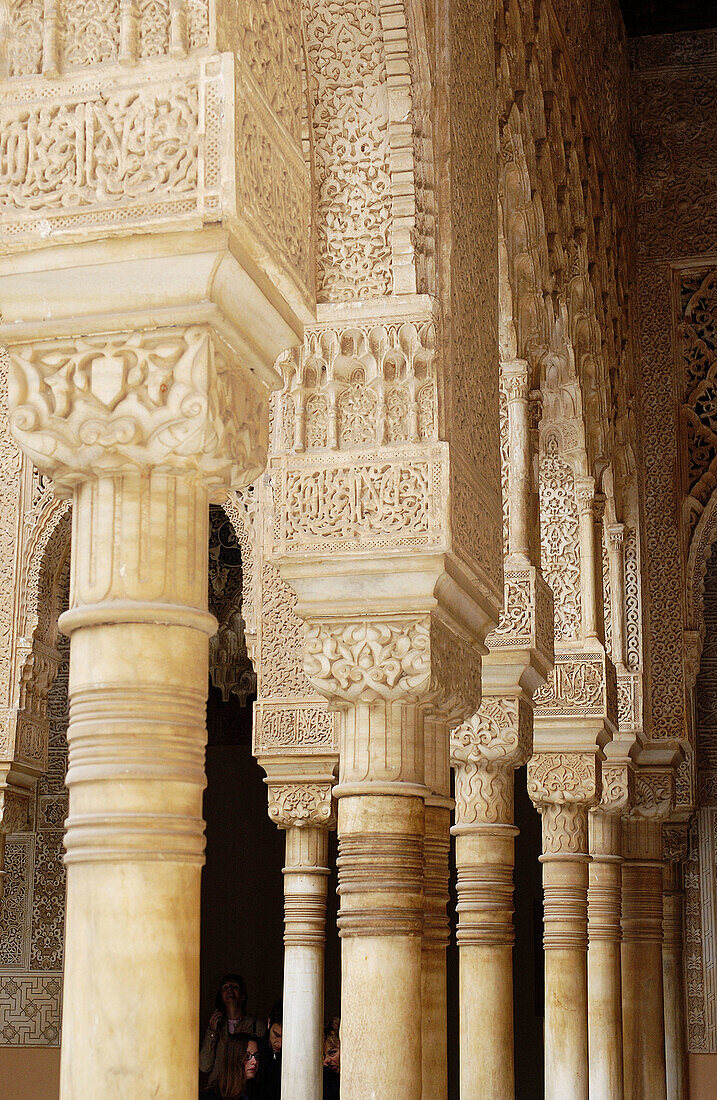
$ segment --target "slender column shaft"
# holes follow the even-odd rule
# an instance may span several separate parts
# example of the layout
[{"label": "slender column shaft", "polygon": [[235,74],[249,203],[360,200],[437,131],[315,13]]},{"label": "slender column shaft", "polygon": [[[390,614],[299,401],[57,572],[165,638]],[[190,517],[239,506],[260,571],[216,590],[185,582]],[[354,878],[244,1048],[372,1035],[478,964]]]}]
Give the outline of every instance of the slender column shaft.
[{"label": "slender column shaft", "polygon": [[587,889],[588,885],[587,812],[583,804],[542,804],[541,809],[543,829],[543,865],[545,976],[545,1100],[588,1100],[587,966]]},{"label": "slender column shaft", "polygon": [[314,826],[294,827],[286,829],[286,865],[284,869],[285,916],[284,997],[282,1060],[282,1095],[288,1100],[316,1100],[322,1093],[322,1072],[327,878],[328,874],[328,829]]},{"label": "slender column shaft", "polygon": [[627,822],[625,833],[627,844],[622,876],[623,890],[623,937],[622,960],[624,1070],[626,1100],[666,1100],[666,1084],[662,946],[662,867],[655,844],[661,825],[651,822]]},{"label": "slender column shaft", "polygon": [[528,364],[519,360],[514,366],[518,370],[505,367],[504,374],[508,405],[509,445],[509,488],[510,496],[509,521],[509,555],[527,561],[531,558],[530,524],[531,520],[530,509],[532,486],[530,463],[530,424]]},{"label": "slender column shaft", "polygon": [[683,926],[682,915],[683,893],[681,887],[680,865],[676,862],[670,862],[665,865],[665,876],[663,900],[664,920],[663,969],[666,1069],[667,1100],[686,1100],[688,1095],[684,1008],[683,969]]},{"label": "slender column shaft", "polygon": [[602,561],[597,533],[594,505],[594,488],[591,480],[577,486],[579,513],[582,619],[582,633],[584,638],[595,638],[602,641],[603,633],[602,600]]},{"label": "slender column shaft", "polygon": [[624,525],[614,525],[606,529],[610,584],[610,592],[608,597],[610,601],[612,628],[612,658],[614,663],[622,668],[625,664],[625,568],[624,545]]},{"label": "slender column shaft", "polygon": [[589,834],[591,859],[589,871],[588,910],[588,994],[589,1088],[590,1100],[622,1100],[623,1090],[621,967],[621,820],[617,814],[594,810],[589,813]]},{"label": "slender column shaft", "polygon": [[425,810],[424,871],[424,923],[422,949],[422,1021],[423,1099],[430,1100],[447,1095],[447,1016],[446,951],[450,936],[447,908],[449,876],[450,810],[447,806],[427,804]]},{"label": "slender column shaft", "polygon": [[[462,1100],[479,1100],[483,1097],[513,1097],[514,1088],[512,947],[514,941],[513,918],[513,888],[514,838],[517,831],[511,824],[484,824],[477,826],[455,826],[458,900],[459,990],[460,1078]],[[506,773],[506,781],[513,782],[513,773]]]},{"label": "slender column shaft", "polygon": [[[341,1088],[343,1100],[364,1100],[368,1097],[416,1100],[422,1092],[421,995],[423,899],[422,895],[424,806],[422,797],[365,794],[339,796],[339,930],[342,941],[342,1047]],[[367,1057],[367,1051],[389,1052],[388,1056]]]},{"label": "slender column shaft", "polygon": [[532,708],[519,698],[487,697],[470,721],[452,731],[451,753],[455,774],[456,821],[452,831],[455,837],[459,962],[460,1086],[462,1100],[479,1100],[483,1097],[512,1097],[514,1092],[513,997],[512,957],[514,938],[513,914],[514,822],[514,769],[528,758],[532,736]]},{"label": "slender column shaft", "polygon": [[[81,483],[74,495],[71,608],[61,619],[61,628],[71,635],[68,744],[67,894],[61,1095],[64,1100],[101,1095],[109,1100],[124,1100],[127,1096],[188,1097],[197,1089],[200,873],[204,857],[203,795],[208,636],[216,627],[206,608],[208,502],[206,489],[198,478],[155,474],[109,476]],[[172,989],[172,1027],[156,1026],[166,1012],[166,989]],[[126,975],[137,974],[138,982],[128,995]]]}]

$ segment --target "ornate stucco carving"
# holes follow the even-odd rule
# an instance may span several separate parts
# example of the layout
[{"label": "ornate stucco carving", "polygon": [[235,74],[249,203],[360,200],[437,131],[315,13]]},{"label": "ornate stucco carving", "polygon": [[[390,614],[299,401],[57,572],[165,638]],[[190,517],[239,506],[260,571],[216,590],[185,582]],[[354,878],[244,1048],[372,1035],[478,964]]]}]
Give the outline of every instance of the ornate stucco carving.
[{"label": "ornate stucco carving", "polygon": [[10,380],[11,430],[39,467],[52,476],[56,490],[70,491],[82,476],[140,470],[146,465],[190,472],[201,464],[210,484],[251,480],[265,464],[267,438],[255,435],[249,426],[268,424],[266,391],[248,381],[235,367],[235,354],[204,325],[123,334],[110,337],[79,337],[66,343],[20,345],[11,352]]}]

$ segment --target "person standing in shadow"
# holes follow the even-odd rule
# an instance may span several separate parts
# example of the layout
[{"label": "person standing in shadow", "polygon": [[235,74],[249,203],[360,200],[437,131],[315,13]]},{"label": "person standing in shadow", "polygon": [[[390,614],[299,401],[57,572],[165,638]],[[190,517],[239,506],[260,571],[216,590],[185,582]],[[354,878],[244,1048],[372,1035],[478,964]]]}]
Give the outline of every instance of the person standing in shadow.
[{"label": "person standing in shadow", "polygon": [[263,1100],[280,1100],[281,1094],[282,1048],[282,1020],[283,1006],[281,1001],[276,1001],[272,1008],[267,1023],[268,1029],[260,1044],[261,1054],[260,1078]]},{"label": "person standing in shadow", "polygon": [[236,974],[226,974],[222,980],[215,1002],[215,1010],[211,1016],[199,1057],[199,1068],[202,1074],[208,1075],[207,1087],[212,1088],[216,1086],[226,1060],[228,1038],[232,1035],[242,1033],[247,1034],[256,1039],[262,1038],[267,1028],[264,1023],[246,1012],[247,996],[246,986],[242,977]]}]

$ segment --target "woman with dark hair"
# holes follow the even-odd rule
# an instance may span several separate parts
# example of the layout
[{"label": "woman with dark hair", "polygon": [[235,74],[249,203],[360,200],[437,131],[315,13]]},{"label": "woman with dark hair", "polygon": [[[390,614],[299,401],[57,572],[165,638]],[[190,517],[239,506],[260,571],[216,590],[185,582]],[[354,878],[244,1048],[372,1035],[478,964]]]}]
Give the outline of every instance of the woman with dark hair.
[{"label": "woman with dark hair", "polygon": [[210,1019],[199,1057],[199,1067],[201,1072],[208,1076],[207,1086],[211,1088],[215,1088],[226,1059],[227,1042],[230,1036],[241,1033],[257,1038],[264,1035],[266,1027],[259,1019],[246,1014],[247,992],[243,978],[236,974],[227,974],[222,980],[215,1002],[216,1008]]},{"label": "woman with dark hair", "polygon": [[340,1018],[333,1018],[324,1029],[323,1087],[323,1100],[339,1100],[340,1064]]},{"label": "woman with dark hair", "polygon": [[256,1089],[256,1078],[259,1062],[259,1050],[256,1038],[246,1033],[236,1032],[228,1035],[225,1050],[225,1057],[213,1088],[204,1094],[208,1100],[251,1100],[259,1095]]}]

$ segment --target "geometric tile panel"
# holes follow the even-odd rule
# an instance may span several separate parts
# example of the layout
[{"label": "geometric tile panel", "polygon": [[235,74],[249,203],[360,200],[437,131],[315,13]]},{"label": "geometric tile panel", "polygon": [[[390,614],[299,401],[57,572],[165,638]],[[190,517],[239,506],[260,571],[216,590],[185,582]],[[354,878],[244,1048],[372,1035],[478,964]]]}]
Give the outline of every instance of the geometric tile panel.
[{"label": "geometric tile panel", "polygon": [[23,1046],[59,1046],[61,1008],[61,996],[62,982],[61,975],[15,975],[0,975],[0,1045]]}]

